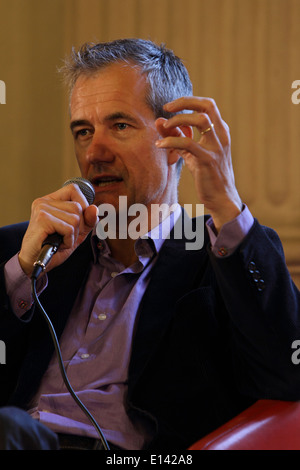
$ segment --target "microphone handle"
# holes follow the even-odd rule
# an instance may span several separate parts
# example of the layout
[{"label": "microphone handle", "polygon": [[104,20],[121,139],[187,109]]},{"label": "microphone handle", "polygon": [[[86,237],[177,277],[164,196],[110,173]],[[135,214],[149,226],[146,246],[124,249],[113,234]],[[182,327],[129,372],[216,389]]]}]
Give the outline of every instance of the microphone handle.
[{"label": "microphone handle", "polygon": [[34,263],[34,269],[31,278],[37,279],[41,272],[45,270],[47,265],[53,256],[57,251],[59,247],[63,240],[63,238],[59,233],[55,233],[48,236],[42,244],[42,248],[37,259]]},{"label": "microphone handle", "polygon": [[57,250],[63,240],[63,238],[60,234],[56,233],[54,233],[52,234],[47,236],[47,237],[42,244],[42,248],[45,245],[50,245],[57,248]]}]

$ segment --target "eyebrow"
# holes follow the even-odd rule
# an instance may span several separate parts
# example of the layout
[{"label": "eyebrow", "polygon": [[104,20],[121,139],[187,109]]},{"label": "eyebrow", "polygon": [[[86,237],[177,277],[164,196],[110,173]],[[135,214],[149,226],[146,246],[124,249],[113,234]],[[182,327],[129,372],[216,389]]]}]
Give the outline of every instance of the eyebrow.
[{"label": "eyebrow", "polygon": [[[120,119],[122,119],[130,122],[133,124],[138,124],[138,122],[134,117],[129,114],[121,112],[115,112],[104,117],[103,122],[109,122],[116,121]],[[83,120],[78,119],[80,120],[75,120],[70,123],[70,128],[72,132],[75,127],[82,126],[89,126],[91,125],[89,121],[87,120],[81,119]]]},{"label": "eyebrow", "polygon": [[129,114],[122,112],[117,112],[109,115],[104,118],[104,122],[111,121],[115,121],[121,119],[127,120],[128,121],[134,124],[135,123],[136,125],[138,121],[132,116]]},{"label": "eyebrow", "polygon": [[85,120],[75,120],[70,123],[70,128],[72,132],[75,127],[86,125],[87,126],[91,125],[90,124],[89,121]]}]

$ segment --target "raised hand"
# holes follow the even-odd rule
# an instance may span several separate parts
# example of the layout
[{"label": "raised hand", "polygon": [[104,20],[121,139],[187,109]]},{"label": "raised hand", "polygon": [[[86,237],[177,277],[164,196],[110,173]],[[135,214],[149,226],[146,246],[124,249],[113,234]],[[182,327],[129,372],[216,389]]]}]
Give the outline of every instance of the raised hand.
[{"label": "raised hand", "polygon": [[[184,159],[186,165],[193,175],[199,201],[203,203],[213,218],[216,229],[220,230],[223,224],[236,217],[242,209],[242,203],[236,188],[231,156],[231,144],[229,127],[223,120],[215,103],[212,99],[196,97],[183,97],[165,105],[164,109],[169,112],[177,114],[169,119],[159,118],[156,122],[157,129],[163,138],[156,142],[157,148],[176,149]],[[199,132],[199,139],[193,138],[192,128],[196,128]],[[188,110],[193,113],[179,113]]]}]

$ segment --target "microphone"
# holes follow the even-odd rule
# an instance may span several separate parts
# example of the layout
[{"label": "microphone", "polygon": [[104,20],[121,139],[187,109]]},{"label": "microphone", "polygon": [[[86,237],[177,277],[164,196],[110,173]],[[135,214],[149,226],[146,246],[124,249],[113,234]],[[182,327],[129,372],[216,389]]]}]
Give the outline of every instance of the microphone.
[{"label": "microphone", "polygon": [[[63,237],[57,233],[53,233],[46,238],[42,245],[42,248],[37,259],[34,263],[34,269],[31,278],[37,279],[41,272],[45,270],[47,265],[50,261],[52,257],[57,251],[59,247],[63,240]],[[75,177],[66,181],[63,185],[63,187],[72,184],[77,184],[79,188],[83,194],[86,198],[89,205],[93,204],[95,196],[95,192],[93,187],[91,183],[86,179],[79,177]]]}]

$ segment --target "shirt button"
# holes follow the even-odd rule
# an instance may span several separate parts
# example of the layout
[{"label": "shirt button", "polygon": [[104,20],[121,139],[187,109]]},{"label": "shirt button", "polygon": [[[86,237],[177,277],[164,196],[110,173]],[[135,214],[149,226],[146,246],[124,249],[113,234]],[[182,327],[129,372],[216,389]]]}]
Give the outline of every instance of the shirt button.
[{"label": "shirt button", "polygon": [[102,321],[106,319],[107,317],[108,316],[104,313],[102,313],[98,315],[98,319]]},{"label": "shirt button", "polygon": [[89,358],[90,355],[86,353],[83,353],[83,355],[82,353],[80,357],[83,359],[85,359]]}]

